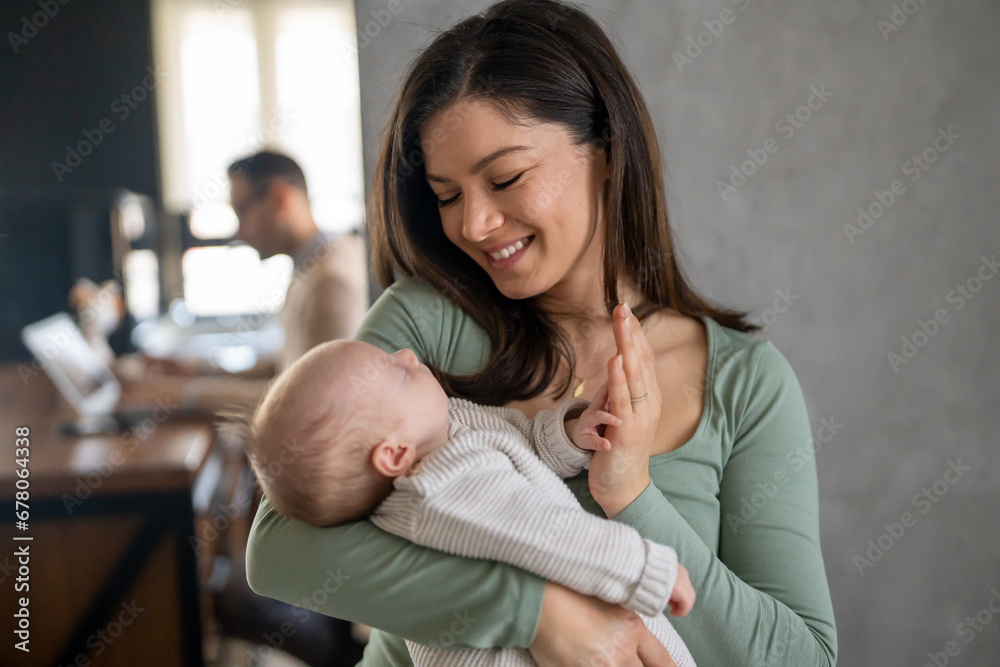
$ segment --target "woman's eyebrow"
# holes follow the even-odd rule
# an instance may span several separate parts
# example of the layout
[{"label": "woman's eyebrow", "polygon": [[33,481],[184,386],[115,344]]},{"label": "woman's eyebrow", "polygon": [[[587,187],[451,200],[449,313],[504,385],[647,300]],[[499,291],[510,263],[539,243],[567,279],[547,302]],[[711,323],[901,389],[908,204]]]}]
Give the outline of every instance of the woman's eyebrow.
[{"label": "woman's eyebrow", "polygon": [[[471,175],[476,175],[482,171],[491,162],[507,154],[531,149],[530,146],[518,145],[520,146],[508,146],[497,150],[482,159],[474,165],[471,171]],[[433,175],[428,173],[426,176],[427,180],[437,182],[448,182],[449,179],[439,176]]]}]

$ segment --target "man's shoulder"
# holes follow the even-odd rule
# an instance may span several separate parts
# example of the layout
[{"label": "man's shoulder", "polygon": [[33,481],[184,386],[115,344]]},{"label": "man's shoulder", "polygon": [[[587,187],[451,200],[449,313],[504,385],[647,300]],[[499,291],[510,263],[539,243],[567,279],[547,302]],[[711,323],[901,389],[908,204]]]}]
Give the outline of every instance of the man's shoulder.
[{"label": "man's shoulder", "polygon": [[294,264],[293,281],[312,280],[323,279],[332,275],[362,275],[367,282],[367,255],[364,239],[356,233],[322,233],[315,239],[292,255]]},{"label": "man's shoulder", "polygon": [[326,233],[324,240],[324,245],[335,247],[365,247],[365,240],[360,230],[352,229],[347,231]]},{"label": "man's shoulder", "polygon": [[355,231],[329,235],[324,243],[322,243],[317,254],[321,264],[328,270],[336,269],[345,265],[366,265],[367,253],[365,239]]}]

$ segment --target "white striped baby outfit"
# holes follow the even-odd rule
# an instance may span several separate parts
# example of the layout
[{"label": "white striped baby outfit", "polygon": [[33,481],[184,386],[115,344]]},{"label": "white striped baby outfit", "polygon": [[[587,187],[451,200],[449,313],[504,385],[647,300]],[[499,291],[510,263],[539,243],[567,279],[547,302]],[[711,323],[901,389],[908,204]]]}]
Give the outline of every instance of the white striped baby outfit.
[{"label": "white striped baby outfit", "polygon": [[[449,408],[449,439],[447,445],[423,458],[412,474],[396,478],[393,491],[370,517],[378,527],[415,543],[457,555],[509,563],[574,590],[634,610],[668,650],[679,667],[694,667],[695,663],[680,637],[663,614],[677,577],[677,556],[674,549],[643,538],[634,528],[586,512],[561,478],[574,476],[589,466],[591,452],[577,448],[568,438],[563,421],[567,415],[576,416],[590,404],[584,398],[570,399],[553,410],[542,410],[530,421],[517,409],[479,405],[460,398],[451,398]],[[452,650],[406,641],[415,667],[460,666],[509,667],[535,665],[526,649],[510,648]]]}]

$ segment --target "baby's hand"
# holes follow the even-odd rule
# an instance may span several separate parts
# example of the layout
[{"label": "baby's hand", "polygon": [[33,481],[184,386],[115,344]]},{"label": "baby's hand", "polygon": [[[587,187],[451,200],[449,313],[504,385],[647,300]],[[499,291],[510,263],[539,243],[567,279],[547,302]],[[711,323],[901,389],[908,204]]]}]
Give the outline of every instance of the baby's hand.
[{"label": "baby's hand", "polygon": [[610,441],[603,437],[602,425],[619,426],[623,423],[621,419],[606,411],[607,395],[607,384],[598,393],[587,409],[578,418],[566,421],[566,428],[569,439],[580,449],[595,451],[608,451],[612,448]]},{"label": "baby's hand", "polygon": [[687,615],[693,607],[696,598],[696,594],[691,583],[689,574],[685,567],[678,563],[678,571],[672,594],[667,605],[671,608],[671,616],[677,616],[679,617]]}]

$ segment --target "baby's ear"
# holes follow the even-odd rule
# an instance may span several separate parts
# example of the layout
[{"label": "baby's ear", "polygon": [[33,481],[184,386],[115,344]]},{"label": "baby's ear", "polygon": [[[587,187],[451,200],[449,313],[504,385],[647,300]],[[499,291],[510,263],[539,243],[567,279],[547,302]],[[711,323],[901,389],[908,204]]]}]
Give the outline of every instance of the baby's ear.
[{"label": "baby's ear", "polygon": [[385,477],[394,478],[403,474],[412,467],[416,458],[415,448],[409,445],[401,443],[391,436],[376,445],[371,454],[371,464],[376,471]]}]

